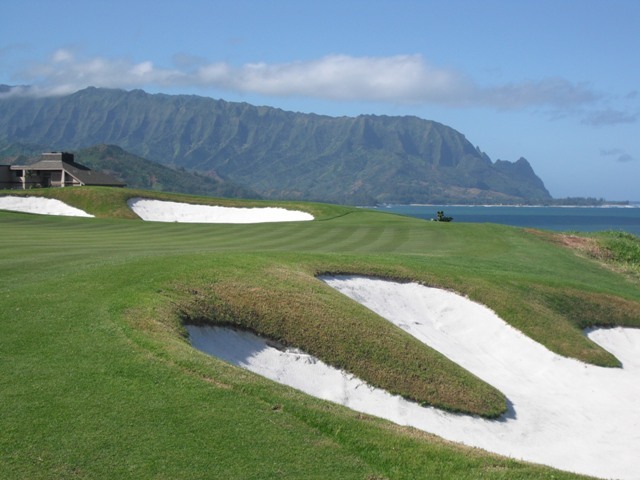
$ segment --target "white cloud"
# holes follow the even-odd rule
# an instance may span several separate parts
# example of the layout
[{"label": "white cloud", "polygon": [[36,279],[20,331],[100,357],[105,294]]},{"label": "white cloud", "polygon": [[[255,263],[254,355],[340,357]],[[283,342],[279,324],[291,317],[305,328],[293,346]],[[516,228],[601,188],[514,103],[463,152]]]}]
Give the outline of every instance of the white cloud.
[{"label": "white cloud", "polygon": [[73,60],[73,54],[70,50],[64,49],[57,49],[53,54],[51,58],[52,63],[58,63],[69,62]]},{"label": "white cloud", "polygon": [[623,150],[619,148],[614,148],[610,149],[600,149],[601,156],[608,157],[613,157],[616,162],[621,163],[626,163],[636,161],[634,157]]},{"label": "white cloud", "polygon": [[170,85],[183,75],[180,71],[154,67],[153,63],[149,61],[134,63],[125,59],[111,59],[100,57],[78,59],[72,50],[60,49],[52,54],[49,62],[32,65],[21,74],[25,82],[33,87],[25,91],[29,93],[42,96],[67,94],[89,86],[117,88],[139,88],[151,85]]},{"label": "white cloud", "polygon": [[147,61],[134,65],[131,69],[131,73],[136,76],[143,77],[147,75],[152,74],[154,70],[153,63],[149,61]]},{"label": "white cloud", "polygon": [[209,63],[181,55],[173,68],[158,67],[149,61],[135,63],[127,59],[79,58],[70,50],[61,49],[55,51],[48,62],[34,65],[22,73],[20,80],[33,86],[30,92],[42,95],[71,93],[87,86],[119,88],[180,87],[202,87],[279,97],[296,96],[345,101],[372,101],[417,104],[433,104],[458,107],[485,106],[500,109],[519,109],[533,107],[564,109],[578,107],[595,101],[598,97],[586,86],[555,78],[490,86],[480,86],[462,71],[430,65],[421,55],[401,55],[385,57],[355,57],[344,55],[330,55],[314,60],[275,64],[253,63],[237,66],[224,62]]},{"label": "white cloud", "polygon": [[584,84],[574,84],[562,78],[549,78],[537,81],[529,81],[518,83],[514,83],[486,89],[488,103],[506,108],[524,108],[528,106],[549,106],[555,108],[572,108],[579,105],[592,103],[598,99],[598,95],[593,92]]},{"label": "white cloud", "polygon": [[597,126],[631,123],[635,123],[638,119],[638,113],[629,113],[624,111],[608,108],[607,109],[589,112],[581,122],[588,125]]},{"label": "white cloud", "polygon": [[278,96],[307,96],[339,100],[365,100],[421,103],[425,102],[448,103],[458,103],[462,97],[467,97],[472,86],[462,79],[461,75],[448,70],[431,68],[418,56],[372,57],[352,57],[341,55],[331,55],[314,61],[271,65],[263,63],[249,64],[233,69],[227,67],[225,82],[229,87],[235,90]]}]

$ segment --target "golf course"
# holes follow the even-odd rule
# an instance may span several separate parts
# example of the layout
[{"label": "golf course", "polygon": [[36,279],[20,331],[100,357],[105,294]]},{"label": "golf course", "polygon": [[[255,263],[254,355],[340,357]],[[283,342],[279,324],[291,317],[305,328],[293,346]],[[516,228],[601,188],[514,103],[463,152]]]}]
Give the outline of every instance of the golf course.
[{"label": "golf course", "polygon": [[[518,408],[503,390],[325,282],[324,277],[370,278],[443,290],[482,306],[549,353],[591,369],[615,373],[625,370],[626,363],[585,334],[586,328],[640,327],[640,240],[632,235],[610,232],[585,235],[542,231],[497,225],[429,221],[355,207],[315,203],[225,199],[102,187],[0,191],[0,197],[52,198],[92,216],[45,214],[0,210],[0,477],[8,479],[96,478],[203,479],[561,479],[586,478],[572,472],[504,456],[320,399],[199,351],[191,345],[187,327],[219,327],[254,334],[281,348],[293,348],[406,401],[453,416],[498,423],[518,416]],[[144,221],[131,206],[140,198],[180,204],[302,213],[282,222],[276,216],[262,222],[188,223],[164,215],[161,221]],[[629,413],[629,430],[640,431],[638,407]]]}]

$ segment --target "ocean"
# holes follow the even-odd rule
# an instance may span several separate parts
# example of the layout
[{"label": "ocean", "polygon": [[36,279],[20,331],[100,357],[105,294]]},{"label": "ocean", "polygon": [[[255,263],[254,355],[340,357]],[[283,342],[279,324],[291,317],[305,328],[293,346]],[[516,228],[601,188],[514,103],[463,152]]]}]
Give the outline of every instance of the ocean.
[{"label": "ocean", "polygon": [[547,230],[574,232],[583,232],[606,231],[611,230],[628,232],[640,237],[640,203],[633,203],[628,206],[620,207],[573,207],[511,206],[457,206],[393,205],[373,207],[378,210],[392,212],[428,220],[435,218],[437,211],[444,211],[445,215],[453,217],[453,222],[488,223],[494,223],[522,227],[529,227]]}]

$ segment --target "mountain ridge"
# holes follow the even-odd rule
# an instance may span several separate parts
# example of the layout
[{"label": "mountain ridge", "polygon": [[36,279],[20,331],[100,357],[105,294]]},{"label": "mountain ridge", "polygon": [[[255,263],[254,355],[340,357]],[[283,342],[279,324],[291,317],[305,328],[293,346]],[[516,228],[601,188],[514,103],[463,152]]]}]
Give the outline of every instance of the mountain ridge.
[{"label": "mountain ridge", "polygon": [[136,155],[173,168],[182,168],[244,186],[265,198],[311,200],[351,204],[397,203],[528,203],[550,200],[551,196],[526,160],[492,162],[488,156],[470,143],[463,134],[441,123],[410,116],[360,115],[356,117],[337,117],[284,111],[278,108],[225,101],[191,95],[150,94],[140,90],[128,91],[90,87],[69,95],[53,97],[4,96],[0,101],[0,143],[20,143],[48,145],[53,149],[78,149],[100,144],[116,145]]}]

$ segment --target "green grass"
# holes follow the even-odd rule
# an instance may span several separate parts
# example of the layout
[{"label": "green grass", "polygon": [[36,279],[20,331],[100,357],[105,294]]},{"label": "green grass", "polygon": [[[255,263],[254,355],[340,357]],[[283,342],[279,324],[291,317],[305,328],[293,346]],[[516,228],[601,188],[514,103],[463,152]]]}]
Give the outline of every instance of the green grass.
[{"label": "green grass", "polygon": [[154,198],[204,201],[198,198],[125,190],[79,188],[36,191],[40,195],[56,196],[99,217],[94,219],[56,217],[0,212],[0,470],[3,478],[338,478],[342,479],[491,478],[578,478],[569,474],[498,457],[323,402],[238,369],[192,349],[184,335],[182,321],[232,323],[298,346],[389,390],[442,408],[494,416],[505,406],[500,393],[314,278],[320,273],[359,273],[420,282],[457,291],[493,308],[501,317],[558,353],[602,365],[616,366],[617,360],[587,339],[580,330],[586,325],[609,324],[640,326],[640,287],[626,276],[528,231],[495,225],[447,224],[331,205],[286,203],[282,205],[311,212],[319,219],[313,222],[247,225],[151,224],[129,218],[125,199],[143,194]]},{"label": "green grass", "polygon": [[632,274],[637,278],[640,278],[640,237],[625,232],[613,231],[602,232],[597,239],[599,245],[604,253],[605,258],[623,270]]}]

